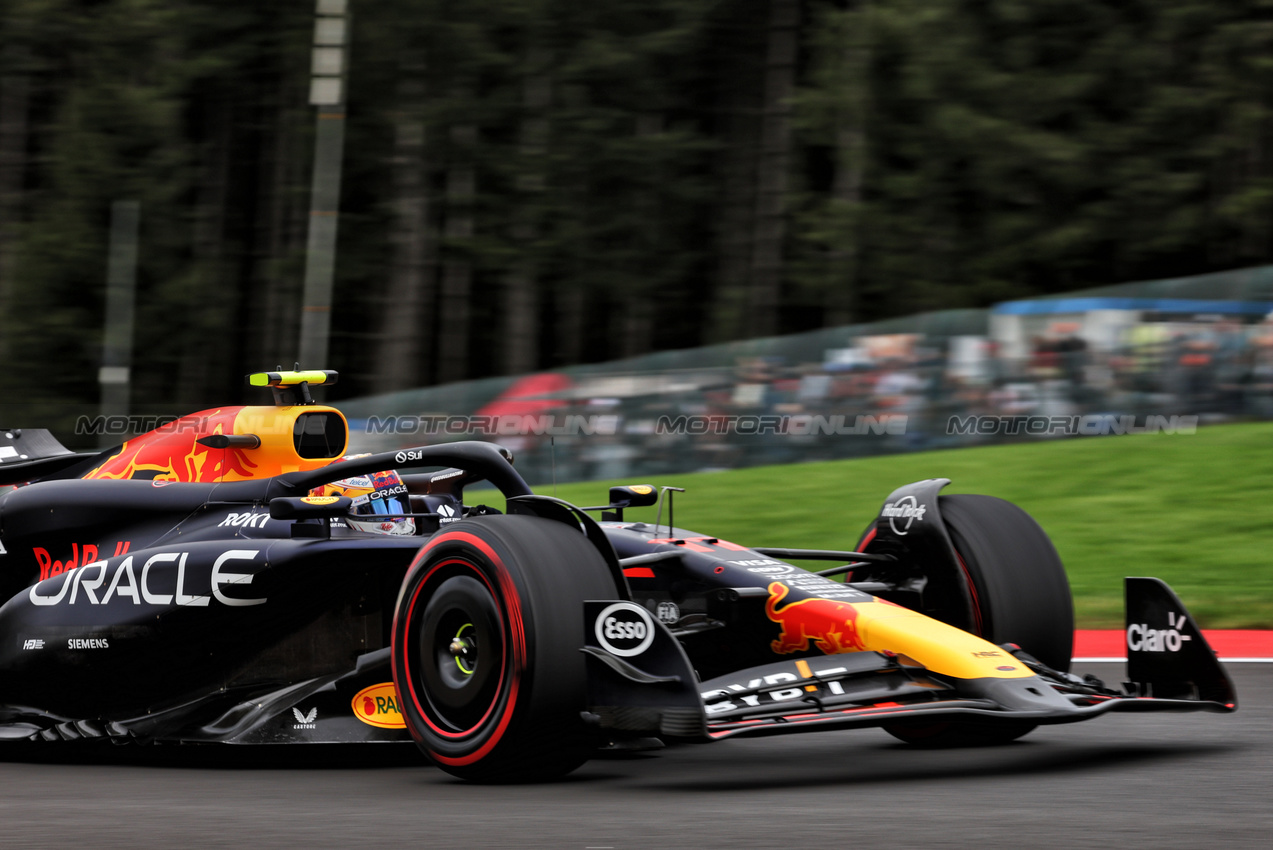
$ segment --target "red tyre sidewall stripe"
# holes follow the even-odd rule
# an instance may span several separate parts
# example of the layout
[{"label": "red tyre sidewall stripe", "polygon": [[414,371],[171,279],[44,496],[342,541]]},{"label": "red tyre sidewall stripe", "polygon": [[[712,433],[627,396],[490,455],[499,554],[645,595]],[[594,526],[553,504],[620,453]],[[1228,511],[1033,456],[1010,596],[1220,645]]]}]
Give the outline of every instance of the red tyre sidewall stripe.
[{"label": "red tyre sidewall stripe", "polygon": [[976,633],[979,637],[985,637],[980,604],[975,584],[968,568],[961,554],[956,550],[955,552],[959,565],[964,575],[969,592]]},{"label": "red tyre sidewall stripe", "polygon": [[[496,579],[507,611],[512,664],[505,710],[487,741],[473,753],[459,757],[444,756],[429,747],[429,755],[438,762],[459,766],[475,763],[486,756],[498,744],[511,721],[527,656],[524,622],[517,588],[502,560],[485,540],[467,532],[452,531],[429,542],[415,558],[411,570],[415,570],[434,548],[444,543],[459,541],[469,544],[486,556],[495,567]],[[391,652],[394,657],[401,657],[404,683],[395,681],[400,694],[408,694],[420,716],[433,732],[448,738],[460,738],[473,732],[450,733],[440,729],[430,721],[420,702],[410,673],[408,653],[398,651],[399,629],[395,618]],[[404,628],[412,622],[412,612],[429,577],[440,567],[453,561],[445,561],[433,566],[417,585],[407,609]],[[496,699],[489,710],[473,728],[478,728],[486,721],[500,700]],[[497,595],[484,574],[474,568],[494,597]]]},{"label": "red tyre sidewall stripe", "polygon": [[[861,552],[866,552],[870,544],[876,536],[877,532],[877,527],[873,524],[861,540],[856,549]],[[844,581],[848,583],[853,581],[853,571],[851,571],[844,576]]]},{"label": "red tyre sidewall stripe", "polygon": [[862,541],[859,545],[859,550],[865,552],[870,543],[874,540],[878,529],[873,525],[864,537]]}]

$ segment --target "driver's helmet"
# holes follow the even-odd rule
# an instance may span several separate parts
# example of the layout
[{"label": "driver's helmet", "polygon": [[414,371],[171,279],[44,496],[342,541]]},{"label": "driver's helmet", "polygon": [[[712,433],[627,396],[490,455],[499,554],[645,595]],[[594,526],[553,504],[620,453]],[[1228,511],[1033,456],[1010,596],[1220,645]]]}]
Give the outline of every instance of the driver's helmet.
[{"label": "driver's helmet", "polygon": [[311,491],[313,496],[348,496],[353,502],[348,520],[350,526],[356,530],[389,535],[412,535],[416,533],[415,518],[400,515],[411,513],[409,490],[395,470],[390,470],[363,476],[355,476],[326,484]]}]

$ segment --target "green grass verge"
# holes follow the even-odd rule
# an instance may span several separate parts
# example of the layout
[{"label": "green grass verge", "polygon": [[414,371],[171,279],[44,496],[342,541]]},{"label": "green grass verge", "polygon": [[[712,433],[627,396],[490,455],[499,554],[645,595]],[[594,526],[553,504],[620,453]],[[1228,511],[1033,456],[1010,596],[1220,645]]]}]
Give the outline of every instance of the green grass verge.
[{"label": "green grass verge", "polygon": [[[947,493],[983,493],[1011,500],[1032,514],[1050,535],[1067,567],[1081,628],[1119,627],[1122,623],[1122,576],[1155,575],[1170,583],[1205,628],[1273,628],[1273,423],[1209,426],[1192,435],[1149,435],[1108,437],[929,452],[856,460],[679,475],[641,482],[685,487],[688,492],[676,495],[676,525],[753,546],[840,548],[852,546],[893,488],[922,478],[950,477]],[[603,503],[610,481],[558,486],[556,495],[580,505]],[[653,508],[628,512],[628,517],[653,521]]]}]

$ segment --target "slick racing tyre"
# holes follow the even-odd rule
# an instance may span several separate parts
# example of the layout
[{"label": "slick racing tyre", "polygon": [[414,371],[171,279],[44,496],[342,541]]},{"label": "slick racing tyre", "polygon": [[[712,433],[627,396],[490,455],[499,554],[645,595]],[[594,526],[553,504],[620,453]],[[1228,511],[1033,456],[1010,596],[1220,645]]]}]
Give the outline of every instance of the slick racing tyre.
[{"label": "slick racing tyre", "polygon": [[394,682],[401,697],[402,710],[412,737],[433,762],[452,775],[474,781],[531,781],[564,775],[584,762],[597,744],[593,731],[582,722],[585,694],[583,600],[617,598],[619,594],[604,559],[583,534],[558,521],[528,516],[493,516],[467,519],[435,535],[419,552],[404,581],[393,623],[391,658]]},{"label": "slick racing tyre", "polygon": [[[1069,671],[1073,643],[1074,621],[1071,594],[1064,567],[1045,531],[1022,509],[1006,501],[983,495],[941,495],[938,506],[954,546],[961,574],[958,578],[972,606],[970,623],[962,592],[946,606],[937,599],[937,617],[997,644],[1014,643],[1050,667],[1062,671]],[[978,745],[1008,742],[1026,734],[1036,727],[1027,723],[1000,722],[994,723],[950,722],[885,727],[890,733],[907,742],[935,746]]]},{"label": "slick racing tyre", "polygon": [[983,495],[953,495],[939,497],[940,511],[952,540],[973,604],[975,621],[971,630],[995,644],[1014,643],[1055,670],[1069,671],[1073,646],[1074,622],[1071,592],[1063,565],[1047,534],[1024,510],[1005,500]]}]

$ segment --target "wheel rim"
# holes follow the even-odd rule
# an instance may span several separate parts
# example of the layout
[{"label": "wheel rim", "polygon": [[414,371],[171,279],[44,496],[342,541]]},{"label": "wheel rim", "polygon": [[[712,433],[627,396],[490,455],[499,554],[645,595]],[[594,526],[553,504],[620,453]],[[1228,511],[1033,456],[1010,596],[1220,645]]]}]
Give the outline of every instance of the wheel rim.
[{"label": "wheel rim", "polygon": [[476,673],[480,656],[478,649],[478,640],[476,627],[471,623],[466,622],[459,628],[447,647],[454,662],[462,677],[470,677]]},{"label": "wheel rim", "polygon": [[477,566],[465,560],[455,559],[438,564],[420,588],[429,587],[411,654],[416,661],[412,688],[423,697],[420,705],[432,730],[450,739],[478,734],[504,698],[507,663],[507,649],[501,605],[487,579]]}]

